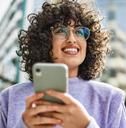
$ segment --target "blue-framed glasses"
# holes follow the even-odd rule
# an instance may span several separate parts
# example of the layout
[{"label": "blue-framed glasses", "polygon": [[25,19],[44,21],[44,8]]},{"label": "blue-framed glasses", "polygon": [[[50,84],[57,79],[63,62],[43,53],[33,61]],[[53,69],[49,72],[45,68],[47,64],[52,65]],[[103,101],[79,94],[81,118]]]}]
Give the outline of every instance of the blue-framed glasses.
[{"label": "blue-framed glasses", "polygon": [[[87,40],[90,36],[90,29],[86,27],[75,27],[74,30],[72,30],[74,34],[77,38],[81,38]],[[64,26],[60,26],[54,29],[53,26],[51,29],[54,35],[55,36],[59,38],[67,38],[69,35],[70,31],[68,27]]]}]

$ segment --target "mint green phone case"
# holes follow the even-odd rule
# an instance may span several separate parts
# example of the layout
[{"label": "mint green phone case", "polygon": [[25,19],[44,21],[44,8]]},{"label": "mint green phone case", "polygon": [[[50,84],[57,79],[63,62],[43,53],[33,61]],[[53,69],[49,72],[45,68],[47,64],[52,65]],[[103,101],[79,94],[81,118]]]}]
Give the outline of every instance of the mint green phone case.
[{"label": "mint green phone case", "polygon": [[[33,76],[33,80],[35,92],[41,92],[46,90],[51,89],[61,92],[67,92],[68,80],[68,67],[64,64],[47,63],[37,63],[33,65],[33,70],[32,68]],[[42,99],[50,102],[62,103],[62,101],[56,98],[48,96],[49,95],[45,95]]]}]

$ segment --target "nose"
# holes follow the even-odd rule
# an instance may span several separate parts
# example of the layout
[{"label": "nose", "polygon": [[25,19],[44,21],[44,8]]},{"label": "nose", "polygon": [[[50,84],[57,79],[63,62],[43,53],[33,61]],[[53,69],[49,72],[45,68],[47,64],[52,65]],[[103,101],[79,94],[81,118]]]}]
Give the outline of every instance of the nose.
[{"label": "nose", "polygon": [[71,31],[70,31],[68,36],[67,39],[67,43],[76,43],[76,39],[74,33]]}]

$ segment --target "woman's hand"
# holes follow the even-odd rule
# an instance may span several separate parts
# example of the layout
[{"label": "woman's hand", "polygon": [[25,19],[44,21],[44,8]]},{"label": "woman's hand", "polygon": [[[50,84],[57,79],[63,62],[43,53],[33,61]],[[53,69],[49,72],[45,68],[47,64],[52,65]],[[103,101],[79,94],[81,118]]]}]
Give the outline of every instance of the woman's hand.
[{"label": "woman's hand", "polygon": [[37,93],[39,94],[35,94],[31,96],[26,99],[26,107],[24,112],[22,116],[23,118],[23,120],[25,124],[28,128],[52,128],[54,125],[62,123],[61,122],[61,120],[55,118],[47,115],[49,114],[47,113],[50,113],[55,111],[55,105],[54,107],[51,103],[43,101],[42,98],[45,95],[42,93]]},{"label": "woman's hand", "polygon": [[81,104],[76,100],[68,94],[59,92],[52,90],[48,90],[50,91],[45,92],[49,95],[57,98],[63,101],[64,103],[64,105],[54,105],[55,109],[55,112],[51,113],[52,116],[58,119],[62,120],[61,126],[64,128],[86,128],[90,121],[90,117],[86,110],[83,106],[82,104]]}]

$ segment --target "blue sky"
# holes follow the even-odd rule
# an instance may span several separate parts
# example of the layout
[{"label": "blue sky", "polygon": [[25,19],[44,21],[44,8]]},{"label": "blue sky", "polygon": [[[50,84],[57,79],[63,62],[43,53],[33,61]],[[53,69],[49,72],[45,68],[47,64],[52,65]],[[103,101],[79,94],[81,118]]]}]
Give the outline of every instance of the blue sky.
[{"label": "blue sky", "polygon": [[107,16],[107,12],[109,4],[109,2],[113,2],[112,1],[115,3],[116,9],[116,17],[117,21],[116,21],[118,25],[118,27],[119,25],[121,29],[125,31],[126,31],[126,26],[125,22],[126,18],[126,0],[97,0],[97,4],[102,12],[103,12],[105,16]]}]

